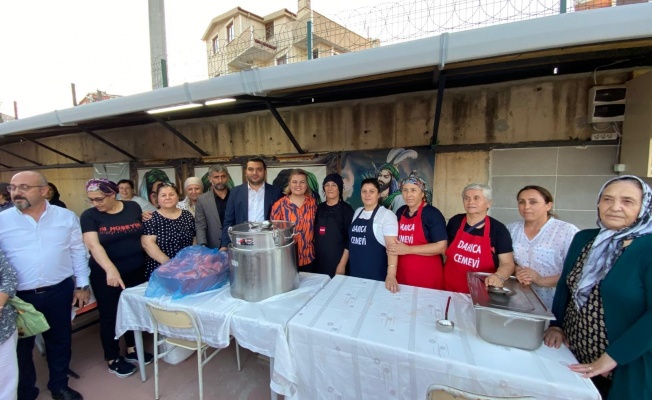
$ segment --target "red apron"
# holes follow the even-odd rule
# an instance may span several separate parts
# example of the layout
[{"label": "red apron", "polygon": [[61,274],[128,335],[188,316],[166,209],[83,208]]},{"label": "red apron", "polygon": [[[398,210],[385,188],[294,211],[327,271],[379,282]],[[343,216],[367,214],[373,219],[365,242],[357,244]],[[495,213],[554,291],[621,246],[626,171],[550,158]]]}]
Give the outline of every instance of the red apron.
[{"label": "red apron", "polygon": [[467,272],[488,272],[492,273],[496,271],[493,258],[493,251],[489,234],[490,230],[490,221],[488,217],[485,217],[484,236],[475,236],[465,231],[464,229],[467,220],[465,216],[462,221],[459,229],[454,239],[445,252],[447,258],[444,267],[445,290],[454,292],[469,293],[467,278]]},{"label": "red apron", "polygon": [[[442,259],[440,255],[432,256],[427,256],[408,254],[398,256],[397,275],[397,280],[399,284],[403,284],[420,287],[436,289],[443,289],[444,285],[443,278],[443,274]],[[399,219],[399,225],[398,238],[401,242],[411,246],[428,244],[424,233],[422,219],[422,211],[425,203],[422,203],[417,211],[415,216],[409,219],[403,214]],[[405,212],[408,212],[407,207]]]}]

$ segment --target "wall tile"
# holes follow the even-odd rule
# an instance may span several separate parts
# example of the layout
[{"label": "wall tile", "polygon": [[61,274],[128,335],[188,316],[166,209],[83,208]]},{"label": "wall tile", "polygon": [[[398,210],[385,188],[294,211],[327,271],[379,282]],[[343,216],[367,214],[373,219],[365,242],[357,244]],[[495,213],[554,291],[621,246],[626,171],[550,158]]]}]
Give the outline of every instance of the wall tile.
[{"label": "wall tile", "polygon": [[555,175],[557,166],[558,148],[553,148],[508,149],[492,151],[491,166],[493,176],[512,176],[517,175],[522,176],[545,175]]}]

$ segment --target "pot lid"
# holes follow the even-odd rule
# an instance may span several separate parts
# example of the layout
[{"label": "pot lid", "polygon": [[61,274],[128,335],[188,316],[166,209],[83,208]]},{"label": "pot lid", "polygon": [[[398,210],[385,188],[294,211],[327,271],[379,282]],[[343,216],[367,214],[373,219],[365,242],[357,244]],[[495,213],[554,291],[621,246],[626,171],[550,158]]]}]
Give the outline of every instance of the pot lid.
[{"label": "pot lid", "polygon": [[541,301],[530,286],[521,285],[515,277],[510,277],[504,284],[504,289],[491,287],[487,288],[484,281],[486,277],[490,275],[489,273],[467,272],[467,279],[470,293],[475,309],[487,309],[498,311],[502,314],[509,315],[516,317],[525,317],[542,319],[555,320],[554,316]]},{"label": "pot lid", "polygon": [[228,231],[235,233],[268,233],[274,231],[282,230],[293,229],[295,225],[294,223],[288,221],[272,220],[264,220],[266,221],[248,222],[235,225],[230,227]]}]

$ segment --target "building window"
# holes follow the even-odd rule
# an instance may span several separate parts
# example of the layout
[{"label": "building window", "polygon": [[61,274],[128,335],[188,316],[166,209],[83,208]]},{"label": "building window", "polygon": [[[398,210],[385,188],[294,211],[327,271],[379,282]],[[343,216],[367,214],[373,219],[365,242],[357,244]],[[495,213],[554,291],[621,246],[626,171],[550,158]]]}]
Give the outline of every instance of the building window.
[{"label": "building window", "polygon": [[319,58],[319,51],[318,49],[314,49],[312,52],[312,59],[316,59]]},{"label": "building window", "polygon": [[216,36],[212,41],[212,49],[214,54],[217,54],[219,51],[219,38]]},{"label": "building window", "polygon": [[287,55],[284,55],[276,59],[276,64],[278,65],[282,65],[287,64]]},{"label": "building window", "polygon": [[226,33],[227,37],[226,39],[227,43],[230,43],[235,37],[234,25],[232,21],[231,23],[227,25],[226,29]]},{"label": "building window", "polygon": [[265,26],[266,40],[268,41],[272,39],[274,35],[274,23],[272,22],[268,22],[270,23],[266,23]]}]

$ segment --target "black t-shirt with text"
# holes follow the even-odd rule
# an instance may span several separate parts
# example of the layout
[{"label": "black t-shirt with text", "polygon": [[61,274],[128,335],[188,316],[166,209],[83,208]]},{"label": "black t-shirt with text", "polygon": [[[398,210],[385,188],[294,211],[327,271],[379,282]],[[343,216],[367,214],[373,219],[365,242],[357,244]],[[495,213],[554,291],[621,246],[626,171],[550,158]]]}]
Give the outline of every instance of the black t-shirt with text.
[{"label": "black t-shirt with text", "polygon": [[[143,233],[143,225],[141,219],[142,210],[138,204],[132,201],[122,201],[124,208],[116,214],[110,214],[101,212],[94,208],[87,209],[82,214],[80,218],[82,233],[91,232],[97,232],[100,243],[111,261],[121,273],[132,272],[144,268],[145,255],[141,243],[141,237]],[[91,269],[101,268],[91,255],[89,265]]]}]

